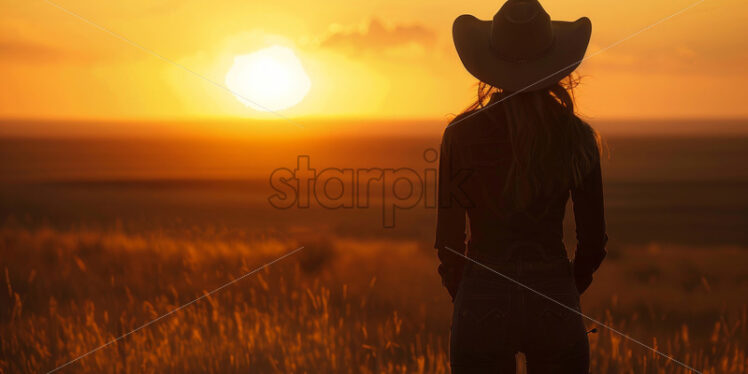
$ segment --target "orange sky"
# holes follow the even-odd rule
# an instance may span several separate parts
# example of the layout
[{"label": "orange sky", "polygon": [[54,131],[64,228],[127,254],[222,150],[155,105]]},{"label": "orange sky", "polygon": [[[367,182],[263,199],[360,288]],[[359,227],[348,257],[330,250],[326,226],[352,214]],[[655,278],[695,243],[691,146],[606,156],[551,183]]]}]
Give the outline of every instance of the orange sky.
[{"label": "orange sky", "polygon": [[[311,78],[311,91],[299,105],[281,112],[289,117],[443,118],[464,108],[474,93],[474,79],[462,68],[451,43],[451,22],[460,13],[471,13],[488,20],[502,3],[470,0],[456,2],[411,0],[373,1],[328,0],[315,3],[304,0],[245,1],[137,0],[122,2],[59,0],[59,4],[221,84],[235,56],[276,44],[294,49]],[[233,95],[118,39],[41,1],[4,1],[0,15],[0,118],[100,119],[142,119],[228,117],[273,118],[243,105]],[[699,5],[583,63],[580,73],[585,77],[578,93],[581,112],[592,118],[748,117],[748,3],[744,0],[706,0]],[[648,0],[613,1],[549,0],[542,3],[554,19],[572,20],[585,15],[593,20],[590,54],[692,4],[693,0],[652,1]]]}]

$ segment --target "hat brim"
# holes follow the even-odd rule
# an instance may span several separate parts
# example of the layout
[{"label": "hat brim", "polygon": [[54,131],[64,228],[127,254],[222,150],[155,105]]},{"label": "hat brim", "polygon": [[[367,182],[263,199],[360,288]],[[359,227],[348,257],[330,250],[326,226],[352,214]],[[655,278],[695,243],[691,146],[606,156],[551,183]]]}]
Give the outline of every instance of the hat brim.
[{"label": "hat brim", "polygon": [[540,90],[549,87],[574,71],[583,60],[591,35],[591,22],[586,16],[574,22],[552,21],[554,40],[550,48],[538,57],[521,61],[509,61],[500,57],[491,47],[490,40],[492,22],[478,19],[471,15],[460,15],[453,24],[453,36],[455,47],[462,62],[469,73],[484,82],[509,92]]}]

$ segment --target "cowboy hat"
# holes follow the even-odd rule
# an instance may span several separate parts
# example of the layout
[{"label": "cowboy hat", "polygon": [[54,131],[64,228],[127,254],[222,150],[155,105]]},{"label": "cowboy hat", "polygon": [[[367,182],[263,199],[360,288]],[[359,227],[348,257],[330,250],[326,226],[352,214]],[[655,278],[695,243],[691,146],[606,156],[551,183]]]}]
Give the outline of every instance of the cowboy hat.
[{"label": "cowboy hat", "polygon": [[473,16],[465,14],[458,17],[453,23],[453,36],[455,47],[464,66],[472,75],[484,82],[509,92],[534,91],[549,87],[574,71],[583,59],[591,34],[591,22],[585,16],[573,22],[553,21],[537,0],[508,0],[495,15],[492,21],[480,20]]}]

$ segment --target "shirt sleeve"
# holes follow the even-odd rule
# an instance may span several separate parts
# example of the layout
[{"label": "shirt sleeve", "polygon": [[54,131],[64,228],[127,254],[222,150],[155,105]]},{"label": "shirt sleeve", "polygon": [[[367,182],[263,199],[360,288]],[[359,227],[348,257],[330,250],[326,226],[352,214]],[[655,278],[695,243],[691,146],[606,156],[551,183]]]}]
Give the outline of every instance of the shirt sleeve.
[{"label": "shirt sleeve", "polygon": [[577,246],[574,261],[574,271],[577,278],[591,280],[592,274],[600,265],[607,253],[605,247],[608,240],[604,212],[602,178],[599,158],[592,170],[579,186],[571,191],[576,225]]},{"label": "shirt sleeve", "polygon": [[457,163],[454,157],[453,146],[449,127],[443,135],[440,153],[438,180],[438,204],[435,247],[437,250],[440,263],[438,270],[444,284],[453,296],[462,277],[462,270],[465,262],[465,258],[452,251],[464,254],[466,250],[466,211],[452,192],[457,180],[459,172]]}]

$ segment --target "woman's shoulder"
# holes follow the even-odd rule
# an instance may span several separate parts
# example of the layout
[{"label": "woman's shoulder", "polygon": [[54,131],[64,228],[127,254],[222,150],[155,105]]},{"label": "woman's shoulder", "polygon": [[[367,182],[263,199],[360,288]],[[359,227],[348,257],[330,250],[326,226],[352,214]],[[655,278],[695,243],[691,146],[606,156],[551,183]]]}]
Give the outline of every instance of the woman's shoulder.
[{"label": "woman's shoulder", "polygon": [[494,133],[501,129],[503,115],[490,107],[486,107],[464,112],[458,115],[453,119],[449,123],[446,127],[444,133],[445,137],[464,139],[487,136],[490,133]]},{"label": "woman's shoulder", "polygon": [[477,110],[471,110],[461,113],[451,120],[447,126],[447,128],[449,128],[459,124],[470,118],[475,116],[479,110],[480,109],[475,109]]}]

